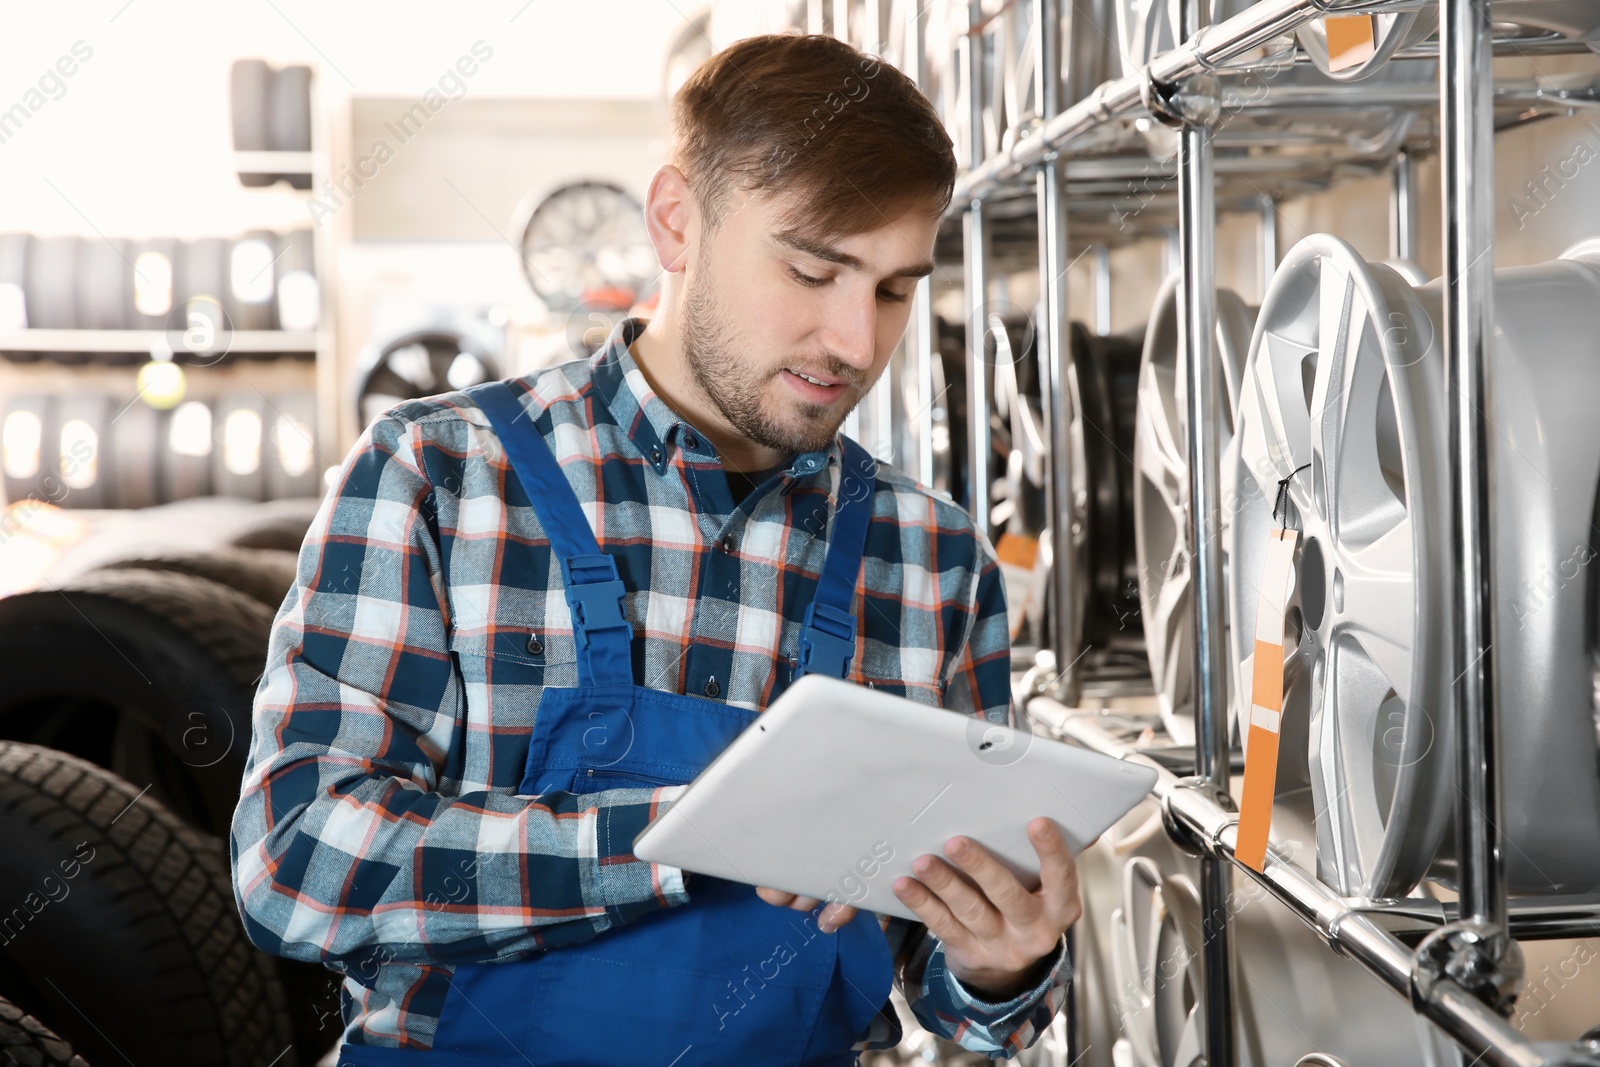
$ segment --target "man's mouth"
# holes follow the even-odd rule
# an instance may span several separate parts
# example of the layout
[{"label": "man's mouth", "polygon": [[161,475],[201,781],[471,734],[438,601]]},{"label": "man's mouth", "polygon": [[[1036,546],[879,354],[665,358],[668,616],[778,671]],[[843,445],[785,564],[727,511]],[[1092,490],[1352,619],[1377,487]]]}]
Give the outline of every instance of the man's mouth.
[{"label": "man's mouth", "polygon": [[802,398],[812,403],[831,404],[842,394],[848,385],[846,381],[814,373],[801,371],[791,368],[785,368],[782,377]]}]

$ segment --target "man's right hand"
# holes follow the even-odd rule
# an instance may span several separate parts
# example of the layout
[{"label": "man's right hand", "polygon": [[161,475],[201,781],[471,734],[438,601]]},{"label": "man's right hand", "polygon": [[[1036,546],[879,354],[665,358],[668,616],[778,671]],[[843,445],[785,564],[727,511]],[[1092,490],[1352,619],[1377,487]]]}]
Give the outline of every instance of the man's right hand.
[{"label": "man's right hand", "polygon": [[[807,897],[767,887],[757,887],[757,894],[768,903],[803,912],[812,912],[822,901],[818,898]],[[824,933],[834,932],[852,920],[858,912],[853,906],[835,902],[824,908],[818,919],[819,930]]]}]

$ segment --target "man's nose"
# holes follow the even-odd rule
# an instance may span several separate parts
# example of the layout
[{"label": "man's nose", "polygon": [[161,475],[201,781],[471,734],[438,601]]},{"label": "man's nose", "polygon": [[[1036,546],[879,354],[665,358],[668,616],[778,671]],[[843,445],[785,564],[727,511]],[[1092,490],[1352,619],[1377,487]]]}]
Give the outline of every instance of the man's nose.
[{"label": "man's nose", "polygon": [[865,297],[853,293],[846,299],[841,300],[830,311],[824,337],[827,350],[859,371],[866,372],[871,368],[875,355],[877,305],[875,292],[869,291]]}]

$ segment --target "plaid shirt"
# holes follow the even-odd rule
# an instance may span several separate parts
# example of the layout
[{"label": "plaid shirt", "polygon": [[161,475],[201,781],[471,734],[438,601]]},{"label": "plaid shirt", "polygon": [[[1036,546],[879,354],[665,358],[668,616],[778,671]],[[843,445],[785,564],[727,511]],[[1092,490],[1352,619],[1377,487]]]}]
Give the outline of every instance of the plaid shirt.
[{"label": "plaid shirt", "polygon": [[[575,644],[558,568],[532,509],[504,507],[505,457],[484,413],[458,392],[400,403],[368,426],[341,467],[299,551],[297,580],[278,611],[255,701],[252,743],[231,835],[235,895],[251,940],[267,952],[321,963],[343,975],[344,1040],[357,1044],[429,1048],[455,964],[509,959],[584,942],[619,923],[692,899],[677,868],[635,859],[630,842],[688,786],[517,795],[542,688],[577,685]],[[628,319],[595,356],[516,379],[533,420],[564,468],[603,548],[617,559],[635,639],[635,680],[666,692],[713,695],[749,710],[766,707],[780,672],[792,670],[801,620],[822,564],[841,449],[801,454],[735,506],[713,447],[654,394],[627,347],[645,323]],[[850,679],[953,711],[1017,725],[1010,694],[1009,634],[1000,572],[990,546],[959,507],[880,464],[857,604],[858,642]],[[1003,1004],[975,1000],[945,968],[943,947],[921,923],[867,913],[885,927],[900,988],[922,1026],[969,1049],[1006,1059],[1030,1044],[1064,1002],[1069,973],[1064,941],[1040,986]],[[893,1047],[902,1035],[888,1001],[858,1049]]]}]

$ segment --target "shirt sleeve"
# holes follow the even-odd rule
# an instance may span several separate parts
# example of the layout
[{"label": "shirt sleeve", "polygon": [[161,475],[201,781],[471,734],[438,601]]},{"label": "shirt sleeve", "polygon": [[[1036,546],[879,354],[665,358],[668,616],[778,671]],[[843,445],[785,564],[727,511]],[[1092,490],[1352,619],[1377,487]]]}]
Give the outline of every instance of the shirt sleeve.
[{"label": "shirt sleeve", "polygon": [[[931,1033],[991,1059],[1009,1059],[1032,1045],[1049,1026],[1070,991],[1071,965],[1064,934],[1043,978],[1036,986],[1002,1003],[979,1000],[946,968],[943,943],[920,922],[886,916],[885,931],[895,963],[896,980],[917,1022]],[[1000,569],[986,543],[981,541],[983,562],[976,576],[966,615],[970,623],[966,637],[953,660],[945,693],[945,708],[1023,729],[1011,697],[1009,628]],[[900,1026],[886,1008],[859,1049],[894,1047],[901,1039]]]},{"label": "shirt sleeve", "polygon": [[541,948],[580,943],[613,926],[688,900],[680,869],[633,858],[632,840],[688,788],[682,785],[526,796],[492,790],[441,791],[440,780],[451,739],[464,729],[464,685],[448,649],[448,616],[433,488],[424,470],[421,428],[389,412],[369,425],[345,460],[300,549],[296,581],[275,616],[265,668],[255,694],[250,749],[230,835],[234,895],[250,940],[265,952],[345,969],[352,962],[456,963],[507,959]]}]

